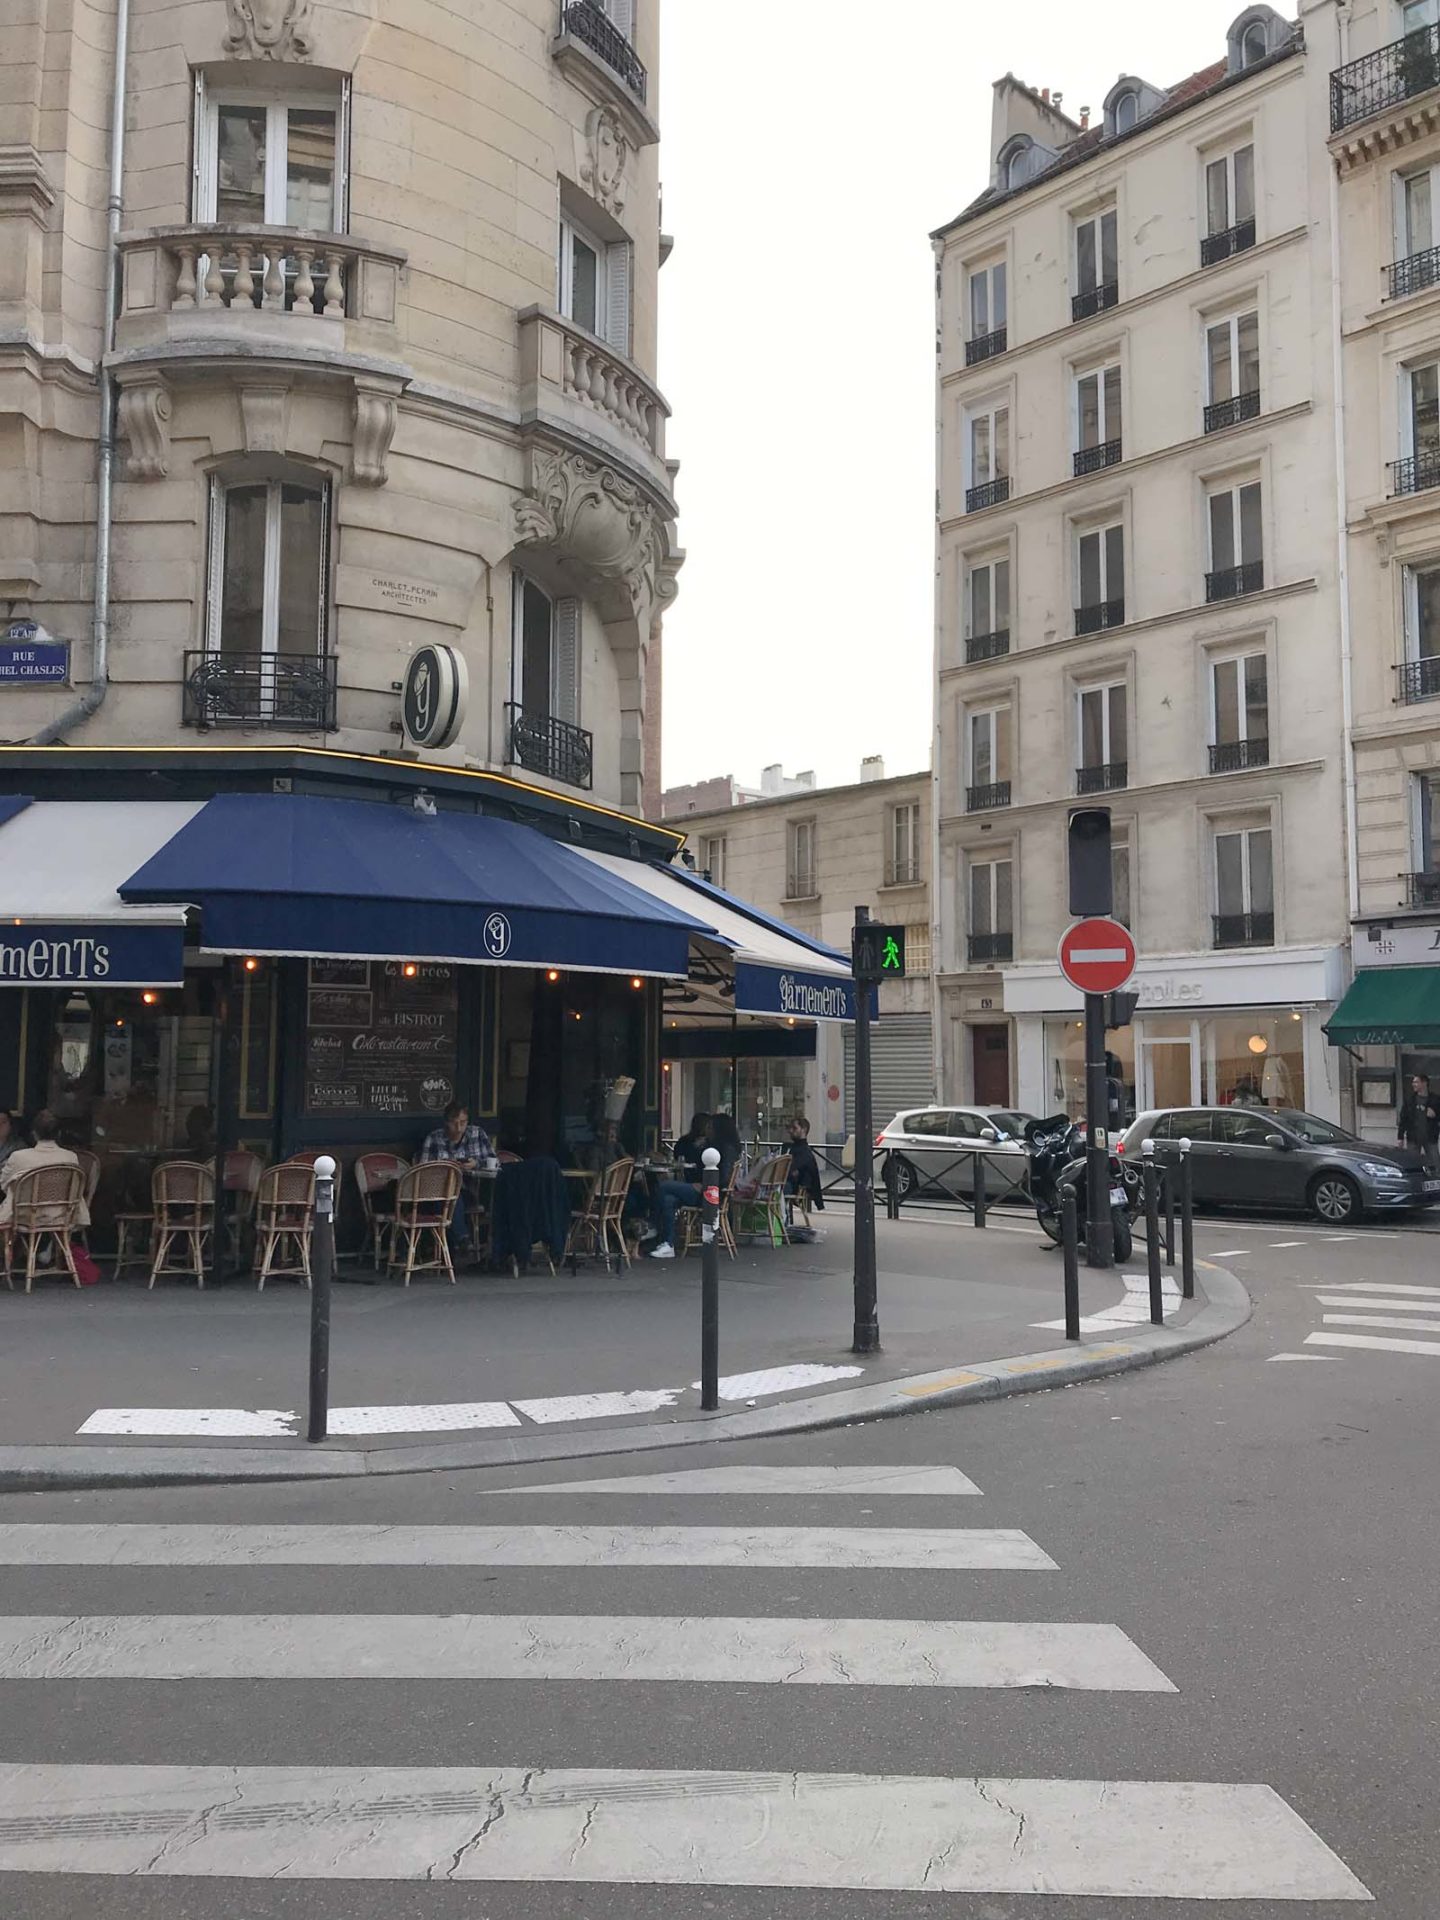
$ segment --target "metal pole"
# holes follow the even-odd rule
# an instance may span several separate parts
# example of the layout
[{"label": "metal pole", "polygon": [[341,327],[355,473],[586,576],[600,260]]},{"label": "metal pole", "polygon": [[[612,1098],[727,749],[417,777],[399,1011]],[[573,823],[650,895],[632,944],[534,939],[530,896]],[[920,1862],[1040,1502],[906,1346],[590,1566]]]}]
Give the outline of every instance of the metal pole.
[{"label": "metal pole", "polygon": [[235,1026],[233,1015],[231,961],[222,959],[216,987],[213,1029],[215,1054],[213,1084],[214,1090],[215,1201],[207,1279],[211,1286],[223,1284],[227,1263],[228,1238],[226,1164],[238,1123],[235,1114],[235,1065],[232,1045]]},{"label": "metal pole", "polygon": [[326,1440],[328,1427],[328,1403],[331,1289],[335,1253],[333,1225],[335,1162],[331,1156],[320,1156],[315,1163],[315,1214],[312,1234],[309,1411],[307,1438],[312,1443]]},{"label": "metal pole", "polygon": [[718,1410],[719,1324],[719,1261],[718,1228],[720,1198],[718,1172],[721,1156],[717,1149],[709,1147],[702,1153],[703,1181],[702,1245],[701,1404],[704,1411]]},{"label": "metal pole", "polygon": [[1164,1317],[1159,1217],[1158,1170],[1155,1160],[1155,1142],[1148,1138],[1142,1145],[1150,1315],[1152,1324],[1162,1325]]},{"label": "metal pole", "polygon": [[1064,1279],[1065,1336],[1067,1340],[1080,1341],[1078,1230],[1076,1198],[1073,1186],[1065,1184],[1061,1197],[1061,1225]]},{"label": "metal pole", "polygon": [[982,1229],[987,1226],[986,1160],[984,1151],[977,1151],[974,1156],[974,1226]]},{"label": "metal pole", "polygon": [[1084,997],[1085,1011],[1087,1139],[1087,1203],[1086,1260],[1090,1266],[1108,1268],[1113,1266],[1113,1232],[1109,1202],[1108,1104],[1107,1100],[1105,1046],[1105,995],[1087,992]]},{"label": "metal pole", "polygon": [[1193,1169],[1190,1157],[1191,1141],[1187,1136],[1180,1141],[1182,1297],[1187,1300],[1193,1299],[1195,1291],[1195,1268],[1193,1230]]},{"label": "metal pole", "polygon": [[1175,1264],[1176,1240],[1176,1168],[1172,1165],[1163,1168],[1165,1207],[1165,1252],[1167,1264],[1172,1270]]},{"label": "metal pole", "polygon": [[883,1178],[886,1191],[886,1203],[887,1219],[894,1221],[900,1218],[900,1193],[894,1154],[887,1154]]},{"label": "metal pole", "polygon": [[[853,1351],[860,1354],[880,1351],[877,1292],[873,1174],[874,1143],[870,1045],[870,980],[855,979],[855,1112],[856,1142],[854,1180],[854,1316]],[[869,907],[858,905],[854,911],[857,930],[870,921]]]}]

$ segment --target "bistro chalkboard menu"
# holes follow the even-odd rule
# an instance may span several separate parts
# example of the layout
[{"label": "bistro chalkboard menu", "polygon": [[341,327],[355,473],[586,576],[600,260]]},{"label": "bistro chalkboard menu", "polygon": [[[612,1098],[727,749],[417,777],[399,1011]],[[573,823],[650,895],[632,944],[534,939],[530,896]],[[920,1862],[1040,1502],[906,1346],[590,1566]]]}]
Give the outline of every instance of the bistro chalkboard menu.
[{"label": "bistro chalkboard menu", "polygon": [[319,959],[309,962],[305,1089],[305,1110],[308,1114],[358,1117],[439,1114],[455,1096],[458,1040],[458,970],[446,965],[389,961]]}]

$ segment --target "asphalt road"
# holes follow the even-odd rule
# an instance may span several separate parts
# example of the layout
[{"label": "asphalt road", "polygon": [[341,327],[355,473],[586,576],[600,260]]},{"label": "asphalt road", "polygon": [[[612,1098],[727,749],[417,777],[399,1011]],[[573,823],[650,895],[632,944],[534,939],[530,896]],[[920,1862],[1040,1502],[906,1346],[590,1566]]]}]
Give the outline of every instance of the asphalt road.
[{"label": "asphalt road", "polygon": [[[0,1910],[34,1920],[432,1920],[913,1920],[1096,1920],[1116,1914],[1339,1920],[1367,1889],[1385,1920],[1432,1920],[1440,1878],[1433,1729],[1440,1723],[1434,1463],[1440,1455],[1440,1280],[1425,1237],[1216,1222],[1199,1246],[1245,1277],[1258,1303],[1250,1326],[1204,1354],[1107,1383],[792,1439],[546,1469],[334,1486],[0,1498],[0,1608],[37,1624],[0,1637],[0,1683]],[[806,1481],[815,1468],[959,1469],[919,1490]],[[542,1492],[539,1485],[679,1473],[669,1490]],[[786,1484],[706,1482],[698,1471],[792,1469]],[[470,1629],[391,1616],[504,1616]],[[1398,1347],[1315,1345],[1312,1335],[1412,1343]],[[1213,1897],[1248,1876],[1253,1897]],[[768,1885],[714,1884],[751,1871]]]}]

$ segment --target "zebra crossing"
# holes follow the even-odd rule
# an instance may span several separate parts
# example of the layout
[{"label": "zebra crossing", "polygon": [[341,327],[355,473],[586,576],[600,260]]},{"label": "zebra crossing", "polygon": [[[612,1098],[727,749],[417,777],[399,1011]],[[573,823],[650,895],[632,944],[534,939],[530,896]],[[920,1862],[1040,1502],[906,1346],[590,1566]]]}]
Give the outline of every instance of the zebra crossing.
[{"label": "zebra crossing", "polygon": [[1314,1284],[1312,1291],[1315,1304],[1323,1309],[1321,1330],[1307,1334],[1304,1344],[1307,1348],[1335,1349],[1440,1358],[1440,1287],[1373,1281]]},{"label": "zebra crossing", "polygon": [[[955,1707],[957,1767],[942,1774],[574,1766],[564,1753],[491,1752],[473,1766],[368,1763],[179,1764],[173,1746],[154,1765],[104,1754],[104,1690],[128,1682],[163,1682],[203,1725],[211,1689],[224,1682],[445,1684],[472,1689],[482,1727],[486,1685],[596,1683],[624,1713],[627,1687],[764,1687],[778,1704],[783,1688],[861,1689],[867,1716],[889,1692],[1154,1695],[1156,1713],[1182,1711],[1175,1684],[1116,1622],[1028,1617],[1059,1568],[1044,1546],[1020,1529],[962,1524],[874,1525],[877,1499],[917,1496],[935,1520],[971,1516],[983,1491],[955,1467],[734,1466],[505,1489],[528,1513],[518,1524],[0,1523],[0,1568],[33,1570],[52,1596],[65,1569],[90,1593],[113,1575],[129,1596],[198,1568],[209,1590],[255,1570],[284,1569],[288,1598],[335,1593],[335,1569],[359,1578],[454,1582],[454,1570],[523,1569],[528,1592],[557,1597],[561,1574],[649,1574],[694,1584],[694,1611],[679,1613],[238,1611],[0,1614],[0,1687],[83,1688],[98,1750],[73,1763],[15,1755],[12,1732],[0,1761],[0,1912],[19,1911],[6,1885],[17,1874],[244,1880],[445,1882],[1105,1896],[1138,1913],[1172,1899],[1368,1902],[1369,1892],[1325,1841],[1264,1782],[1020,1777],[964,1771],[965,1715]],[[986,1594],[1013,1596],[1018,1617],[814,1617],[789,1611],[706,1612],[707,1584],[721,1571],[757,1600],[803,1571],[907,1582],[942,1576],[947,1599],[979,1576]],[[643,1524],[646,1502],[679,1495],[725,1505],[763,1500],[763,1524]],[[590,1517],[581,1525],[546,1521],[553,1499],[582,1499]],[[847,1523],[815,1524],[816,1505]]]}]

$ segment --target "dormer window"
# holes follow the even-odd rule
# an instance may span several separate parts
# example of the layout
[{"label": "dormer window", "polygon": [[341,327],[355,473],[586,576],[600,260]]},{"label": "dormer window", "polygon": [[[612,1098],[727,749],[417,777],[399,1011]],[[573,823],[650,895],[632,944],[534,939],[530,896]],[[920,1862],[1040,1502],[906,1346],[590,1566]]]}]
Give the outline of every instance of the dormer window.
[{"label": "dormer window", "polygon": [[1139,110],[1138,95],[1133,90],[1124,92],[1116,101],[1113,112],[1114,130],[1117,135],[1127,133],[1133,129],[1137,121]]},{"label": "dormer window", "polygon": [[1264,59],[1269,51],[1265,30],[1261,23],[1252,23],[1246,30],[1241,43],[1241,66],[1246,69]]},{"label": "dormer window", "polygon": [[1261,4],[1250,7],[1233,22],[1227,35],[1227,69],[1232,74],[1244,71],[1267,59],[1289,42],[1292,30],[1288,22],[1270,6]]},{"label": "dormer window", "polygon": [[1104,130],[1107,138],[1120,137],[1133,131],[1140,121],[1156,111],[1165,103],[1166,96],[1162,91],[1133,75],[1122,75],[1104,100]]},{"label": "dormer window", "polygon": [[996,182],[1001,191],[1010,192],[1030,182],[1054,162],[1058,156],[1053,150],[1038,143],[1029,134],[1016,134],[1001,147],[996,158]]}]

